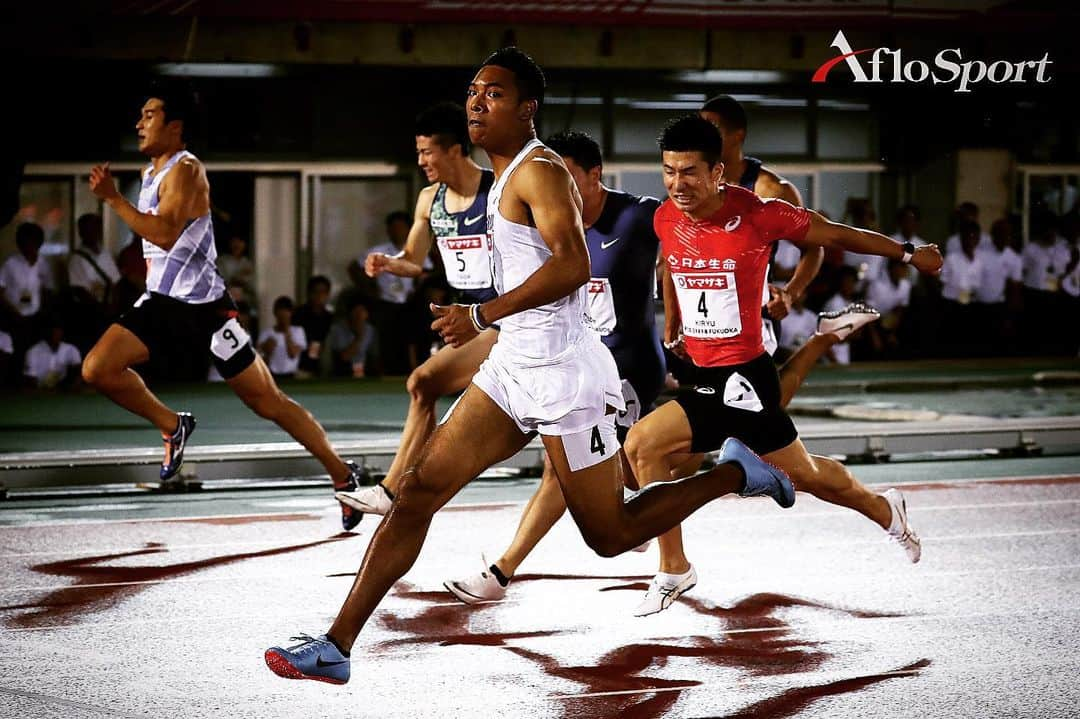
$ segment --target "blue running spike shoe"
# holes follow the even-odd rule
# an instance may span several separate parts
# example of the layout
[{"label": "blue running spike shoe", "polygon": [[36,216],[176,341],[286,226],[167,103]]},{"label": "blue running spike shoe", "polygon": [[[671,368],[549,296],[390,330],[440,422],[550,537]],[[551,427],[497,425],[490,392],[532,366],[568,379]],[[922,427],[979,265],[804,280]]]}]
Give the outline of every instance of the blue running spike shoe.
[{"label": "blue running spike shoe", "polygon": [[279,676],[291,679],[308,679],[340,685],[347,683],[350,677],[350,659],[342,654],[334,644],[324,635],[317,637],[303,634],[290,639],[299,643],[288,648],[272,647],[264,653],[265,661],[270,670]]},{"label": "blue running spike shoe", "polygon": [[723,444],[717,458],[718,463],[734,462],[742,468],[745,475],[745,484],[739,495],[745,497],[749,497],[766,495],[771,497],[783,508],[790,508],[795,502],[794,489],[786,473],[768,463],[737,439],[729,437]]},{"label": "blue running spike shoe", "polygon": [[181,412],[178,415],[178,427],[172,435],[162,435],[165,447],[165,456],[161,466],[159,474],[161,481],[165,482],[173,478],[180,469],[183,463],[183,456],[186,444],[190,436],[195,431],[196,421],[191,413]]},{"label": "blue running spike shoe", "polygon": [[[361,477],[363,473],[360,467],[354,461],[348,460],[345,463],[350,472],[346,480],[346,484],[334,489],[335,493],[342,492],[355,492],[359,490]],[[363,517],[363,512],[339,500],[342,524],[345,531],[350,531],[358,525]]]}]

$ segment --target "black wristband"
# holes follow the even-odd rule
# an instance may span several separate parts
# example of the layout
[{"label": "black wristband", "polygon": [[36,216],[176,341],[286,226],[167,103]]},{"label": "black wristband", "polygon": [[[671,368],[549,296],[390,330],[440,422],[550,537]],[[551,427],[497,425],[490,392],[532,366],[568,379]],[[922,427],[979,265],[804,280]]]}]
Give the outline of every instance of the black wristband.
[{"label": "black wristband", "polygon": [[916,248],[913,243],[909,241],[902,244],[902,248],[904,253],[901,259],[902,262],[909,265],[911,261]]}]

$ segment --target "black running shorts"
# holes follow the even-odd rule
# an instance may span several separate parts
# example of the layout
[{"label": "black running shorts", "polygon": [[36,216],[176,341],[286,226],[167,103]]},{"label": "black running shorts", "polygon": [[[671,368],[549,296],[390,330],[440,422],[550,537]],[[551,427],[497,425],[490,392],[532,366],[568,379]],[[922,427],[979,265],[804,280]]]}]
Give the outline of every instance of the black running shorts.
[{"label": "black running shorts", "polygon": [[693,367],[692,374],[675,399],[685,412],[692,430],[691,452],[717,451],[727,437],[735,437],[761,456],[790,445],[798,436],[794,424],[781,406],[779,378],[771,357],[764,353],[752,361],[734,366],[706,368]]},{"label": "black running shorts", "polygon": [[166,354],[174,356],[192,352],[209,352],[214,365],[225,380],[231,379],[249,367],[256,357],[250,337],[237,320],[237,308],[228,293],[213,302],[198,304],[186,303],[164,295],[151,293],[149,298],[122,315],[116,322],[137,336],[148,348],[152,357]]}]

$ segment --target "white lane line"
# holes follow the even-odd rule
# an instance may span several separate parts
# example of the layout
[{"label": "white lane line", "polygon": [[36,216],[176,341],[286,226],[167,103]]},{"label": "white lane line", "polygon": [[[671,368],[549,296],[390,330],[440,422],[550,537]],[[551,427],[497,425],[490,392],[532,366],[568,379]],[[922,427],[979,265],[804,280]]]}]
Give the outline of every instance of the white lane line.
[{"label": "white lane line", "polygon": [[[69,555],[76,556],[100,556],[138,552],[166,554],[170,556],[175,552],[194,549],[220,549],[225,548],[256,547],[277,548],[281,546],[281,541],[259,540],[255,541],[221,542],[212,543],[180,544],[175,545],[158,542],[159,546],[148,546],[144,543],[137,545],[114,547],[86,548],[5,554],[0,554],[0,560],[10,559]],[[308,538],[298,538],[292,541],[303,544],[334,539],[333,535]],[[356,537],[365,536],[356,533]],[[156,540],[146,540],[151,543]]]}]

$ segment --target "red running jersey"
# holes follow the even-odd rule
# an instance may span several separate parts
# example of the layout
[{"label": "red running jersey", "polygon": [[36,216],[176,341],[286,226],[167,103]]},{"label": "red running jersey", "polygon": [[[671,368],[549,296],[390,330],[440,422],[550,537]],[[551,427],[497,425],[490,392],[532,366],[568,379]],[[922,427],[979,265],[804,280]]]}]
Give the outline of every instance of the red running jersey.
[{"label": "red running jersey", "polygon": [[761,302],[772,243],[782,238],[797,242],[804,239],[810,227],[810,212],[779,199],[763,200],[748,190],[726,183],[723,205],[713,216],[699,221],[687,217],[667,199],[654,214],[654,229],[661,242],[661,249],[674,283],[687,351],[695,364],[702,367],[730,366],[750,361],[763,353]]}]

